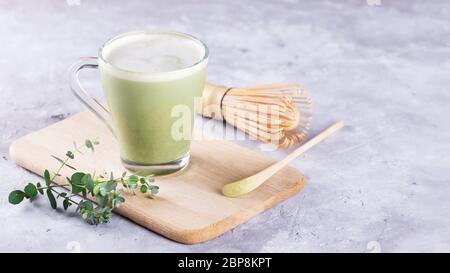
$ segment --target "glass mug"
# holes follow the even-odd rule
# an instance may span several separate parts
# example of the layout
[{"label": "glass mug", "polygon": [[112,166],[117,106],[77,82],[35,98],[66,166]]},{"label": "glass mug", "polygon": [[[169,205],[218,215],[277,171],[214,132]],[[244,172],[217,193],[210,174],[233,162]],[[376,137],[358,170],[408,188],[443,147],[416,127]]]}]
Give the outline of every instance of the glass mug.
[{"label": "glass mug", "polygon": [[[72,66],[69,73],[71,90],[94,114],[106,123],[115,136],[119,144],[122,162],[125,168],[142,175],[164,175],[181,170],[188,164],[190,143],[194,118],[194,99],[202,94],[205,82],[208,53],[208,48],[201,40],[187,34],[173,32],[169,33],[133,32],[117,36],[107,41],[99,50],[97,58],[82,58]],[[78,72],[85,68],[99,68],[104,93],[108,104],[108,110],[84,90],[79,81]]]}]

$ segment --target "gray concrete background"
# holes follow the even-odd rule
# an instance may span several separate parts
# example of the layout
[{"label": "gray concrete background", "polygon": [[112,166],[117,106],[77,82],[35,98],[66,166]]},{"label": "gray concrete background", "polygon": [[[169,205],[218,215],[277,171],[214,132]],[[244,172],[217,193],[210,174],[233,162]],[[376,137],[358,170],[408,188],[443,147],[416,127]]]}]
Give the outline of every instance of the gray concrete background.
[{"label": "gray concrete background", "polygon": [[[450,6],[447,1],[389,1],[385,0],[337,1],[96,1],[89,0],[38,1],[0,1],[0,133],[0,251],[65,252],[78,249],[84,252],[107,251],[115,252],[224,251],[230,252],[253,251],[343,252],[450,251],[450,19]],[[95,55],[98,47],[109,37],[125,32],[143,30],[174,30],[191,33],[203,39],[210,47],[209,81],[232,85],[244,85],[266,82],[299,82],[311,90],[315,100],[313,134],[341,117],[349,124],[344,130],[292,163],[307,175],[308,183],[303,192],[216,239],[203,244],[188,246],[170,241],[116,215],[109,225],[89,226],[75,215],[52,211],[44,198],[34,204],[8,205],[7,197],[10,191],[40,178],[16,166],[8,156],[8,146],[19,137],[46,126],[84,109],[68,90],[66,69],[77,57]],[[97,75],[92,73],[85,78],[89,88],[99,90]],[[287,152],[265,152],[271,157],[280,158]],[[257,150],[257,144],[245,141],[246,146]]]}]

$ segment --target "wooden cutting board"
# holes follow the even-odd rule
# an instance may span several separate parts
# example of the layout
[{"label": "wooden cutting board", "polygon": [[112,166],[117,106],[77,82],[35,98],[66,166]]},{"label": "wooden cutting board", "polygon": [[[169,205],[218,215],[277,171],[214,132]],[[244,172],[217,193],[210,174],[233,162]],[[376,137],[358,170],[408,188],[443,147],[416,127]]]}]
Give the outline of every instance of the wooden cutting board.
[{"label": "wooden cutting board", "polygon": [[[304,176],[294,168],[288,166],[275,175],[261,187],[247,195],[237,198],[229,198],[221,195],[221,189],[224,184],[246,177],[272,164],[272,160],[258,153],[224,140],[193,141],[191,149],[191,160],[187,168],[177,174],[156,178],[156,183],[160,188],[160,194],[153,200],[140,193],[136,195],[124,193],[125,201],[116,212],[149,229],[171,239],[182,243],[191,244],[207,241],[245,222],[250,218],[299,192],[304,186]],[[118,146],[115,139],[105,126],[91,112],[82,112],[39,131],[31,133],[15,141],[10,148],[10,154],[17,164],[41,176],[46,168],[54,171],[60,165],[50,155],[64,157],[65,151],[73,149],[73,141],[82,144],[86,138],[98,138],[100,142],[94,153],[88,152],[83,155],[78,155],[70,164],[85,172],[112,171],[119,176],[124,170],[119,159]],[[70,176],[70,171],[66,167],[57,183],[65,183],[64,176]]]}]

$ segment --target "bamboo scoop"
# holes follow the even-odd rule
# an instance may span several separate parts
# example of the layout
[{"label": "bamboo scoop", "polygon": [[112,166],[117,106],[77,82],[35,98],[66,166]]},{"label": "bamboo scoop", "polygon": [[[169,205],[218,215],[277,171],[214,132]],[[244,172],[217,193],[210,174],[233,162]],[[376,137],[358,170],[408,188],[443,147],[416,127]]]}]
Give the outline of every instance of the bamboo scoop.
[{"label": "bamboo scoop", "polygon": [[252,137],[266,143],[271,144],[278,148],[287,148],[297,143],[302,141],[308,132],[311,118],[312,106],[312,101],[310,95],[306,90],[295,84],[275,85],[271,84],[261,85],[244,88],[230,88],[225,86],[215,85],[207,83],[204,89],[203,95],[196,108],[198,114],[219,120],[223,120],[246,133]]},{"label": "bamboo scoop", "polygon": [[325,139],[344,126],[344,122],[342,120],[335,123],[319,134],[311,139],[288,155],[283,159],[263,170],[251,176],[238,181],[227,184],[222,188],[222,192],[225,196],[230,197],[237,197],[243,195],[252,191],[258,187],[277,172],[287,165],[291,161],[314,146],[315,145]]}]

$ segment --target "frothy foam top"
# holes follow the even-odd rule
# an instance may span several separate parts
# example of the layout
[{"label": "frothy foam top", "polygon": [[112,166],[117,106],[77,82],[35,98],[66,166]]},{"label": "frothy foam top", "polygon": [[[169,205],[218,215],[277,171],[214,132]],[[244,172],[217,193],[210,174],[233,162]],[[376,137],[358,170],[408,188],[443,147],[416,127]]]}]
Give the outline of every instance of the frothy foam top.
[{"label": "frothy foam top", "polygon": [[171,33],[152,34],[150,33],[137,33],[120,37],[109,42],[103,49],[101,54],[106,61],[116,67],[131,72],[136,72],[153,73],[174,71],[190,67],[201,61],[205,55],[205,47],[201,42],[183,34]]}]

